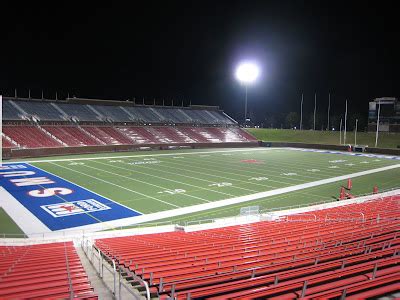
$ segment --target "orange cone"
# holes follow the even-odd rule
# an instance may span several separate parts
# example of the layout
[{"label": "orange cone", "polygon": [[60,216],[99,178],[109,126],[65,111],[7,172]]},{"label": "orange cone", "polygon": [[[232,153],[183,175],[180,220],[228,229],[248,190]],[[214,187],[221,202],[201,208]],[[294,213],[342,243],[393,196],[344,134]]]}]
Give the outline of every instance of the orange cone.
[{"label": "orange cone", "polygon": [[345,191],[344,187],[341,187],[340,192],[339,200],[340,198],[340,200],[344,200],[345,198]]},{"label": "orange cone", "polygon": [[350,190],[352,189],[352,180],[349,178],[347,182],[347,189]]},{"label": "orange cone", "polygon": [[373,194],[377,194],[378,192],[378,187],[375,185],[373,188]]}]

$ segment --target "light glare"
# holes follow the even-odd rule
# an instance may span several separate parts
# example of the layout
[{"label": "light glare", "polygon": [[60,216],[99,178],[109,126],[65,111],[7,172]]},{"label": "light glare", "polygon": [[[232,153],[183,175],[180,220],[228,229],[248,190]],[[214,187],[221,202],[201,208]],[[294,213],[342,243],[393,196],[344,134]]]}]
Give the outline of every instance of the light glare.
[{"label": "light glare", "polygon": [[240,81],[244,83],[251,83],[255,81],[258,77],[260,73],[259,67],[255,64],[254,63],[246,62],[247,63],[242,63],[237,67],[236,72],[236,78]]}]

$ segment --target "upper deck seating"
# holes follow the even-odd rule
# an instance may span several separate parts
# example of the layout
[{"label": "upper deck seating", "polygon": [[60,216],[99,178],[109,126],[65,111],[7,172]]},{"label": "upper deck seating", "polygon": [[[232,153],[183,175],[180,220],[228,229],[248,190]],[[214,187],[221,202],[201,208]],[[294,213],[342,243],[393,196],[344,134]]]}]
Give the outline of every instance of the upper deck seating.
[{"label": "upper deck seating", "polygon": [[235,124],[232,120],[221,112],[213,109],[207,109],[180,107],[139,106],[129,106],[107,105],[69,103],[64,101],[60,101],[15,99],[4,99],[3,104],[3,112],[4,120],[22,120],[24,115],[29,116],[34,116],[41,121],[63,121],[68,120],[72,117],[79,121],[96,122],[112,121],[117,123],[122,122],[133,122],[159,124],[191,124],[214,125],[226,125]]},{"label": "upper deck seating", "polygon": [[111,106],[95,105],[91,105],[94,109],[104,116],[105,118],[110,119],[115,122],[131,122],[133,121],[131,117],[119,106]]},{"label": "upper deck seating", "polygon": [[63,110],[67,116],[76,118],[81,121],[100,121],[104,118],[103,116],[99,116],[88,107],[88,105],[65,103],[61,103],[56,105]]},{"label": "upper deck seating", "polygon": [[49,102],[17,101],[16,104],[24,110],[28,115],[33,116],[39,119],[39,120],[60,121],[64,120],[63,115],[60,111],[59,111],[50,103]]},{"label": "upper deck seating", "polygon": [[3,99],[3,120],[20,120],[22,115],[24,115],[18,109],[13,106],[11,101]]}]

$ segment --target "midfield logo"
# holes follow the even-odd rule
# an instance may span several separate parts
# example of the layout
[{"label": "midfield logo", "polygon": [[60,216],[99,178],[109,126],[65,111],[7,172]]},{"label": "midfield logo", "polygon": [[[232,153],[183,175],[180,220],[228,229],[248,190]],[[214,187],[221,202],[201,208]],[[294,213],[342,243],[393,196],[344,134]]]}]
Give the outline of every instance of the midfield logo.
[{"label": "midfield logo", "polygon": [[241,162],[245,163],[260,164],[264,164],[264,161],[262,161],[254,159],[243,159],[245,160],[241,160]]},{"label": "midfield logo", "polygon": [[61,217],[69,216],[79,214],[87,213],[106,210],[111,209],[111,208],[93,199],[84,200],[69,202],[60,203],[47,205],[42,205],[41,208],[42,208],[51,215],[56,218]]}]

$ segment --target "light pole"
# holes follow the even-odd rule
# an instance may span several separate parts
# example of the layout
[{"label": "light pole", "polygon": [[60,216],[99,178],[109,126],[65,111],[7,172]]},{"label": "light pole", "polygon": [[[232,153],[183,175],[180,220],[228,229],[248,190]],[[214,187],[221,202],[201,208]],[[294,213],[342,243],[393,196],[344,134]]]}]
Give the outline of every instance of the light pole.
[{"label": "light pole", "polygon": [[300,117],[300,130],[302,130],[303,113],[303,104],[304,96],[302,92],[301,102]]},{"label": "light pole", "polygon": [[380,107],[381,109],[380,100],[378,103],[378,112],[377,116],[376,129],[375,146],[376,149],[378,142],[379,131],[380,115]]},{"label": "light pole", "polygon": [[354,135],[355,139],[354,144],[356,147],[357,143],[357,131],[358,127],[357,129],[358,125],[358,119],[356,119],[355,122],[355,137]]},{"label": "light pole", "polygon": [[244,121],[244,126],[246,126],[247,118],[247,103],[248,85],[256,81],[257,78],[259,77],[260,71],[259,67],[253,62],[241,62],[236,69],[235,75],[237,80],[244,84],[245,88],[245,100]]},{"label": "light pole", "polygon": [[347,110],[348,108],[347,103],[347,99],[346,101],[345,111],[344,124],[344,129],[343,142],[344,140],[343,144],[346,144],[346,140],[347,124]]}]

